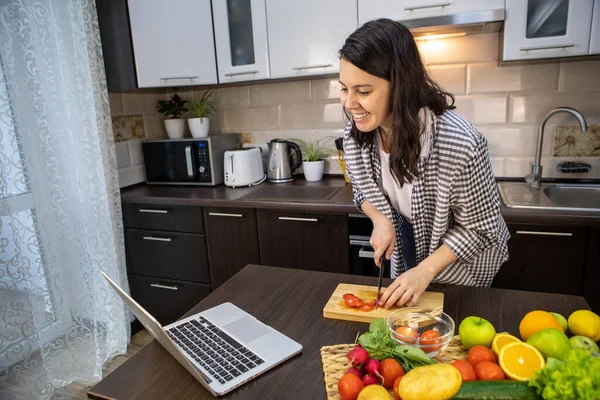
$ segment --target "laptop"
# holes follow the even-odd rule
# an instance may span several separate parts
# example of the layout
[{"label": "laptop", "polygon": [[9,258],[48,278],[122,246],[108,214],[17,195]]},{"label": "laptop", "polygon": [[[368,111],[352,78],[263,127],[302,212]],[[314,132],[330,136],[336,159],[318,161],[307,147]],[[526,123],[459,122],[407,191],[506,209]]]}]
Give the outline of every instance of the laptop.
[{"label": "laptop", "polygon": [[231,303],[224,303],[171,324],[164,327],[105,274],[101,272],[108,282],[116,291],[142,324],[167,351],[214,396],[221,396],[297,354],[301,352],[303,346],[289,338]]}]

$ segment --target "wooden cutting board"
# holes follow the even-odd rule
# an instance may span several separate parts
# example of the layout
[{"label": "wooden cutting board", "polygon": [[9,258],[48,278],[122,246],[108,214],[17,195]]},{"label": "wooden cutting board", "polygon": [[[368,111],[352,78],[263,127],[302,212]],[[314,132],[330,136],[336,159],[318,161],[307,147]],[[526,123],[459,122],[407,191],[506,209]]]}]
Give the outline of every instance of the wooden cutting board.
[{"label": "wooden cutting board", "polygon": [[[381,307],[368,312],[363,311],[347,306],[343,298],[344,293],[351,293],[366,301],[376,298],[377,290],[377,286],[368,286],[340,283],[328,301],[323,310],[323,314],[325,318],[337,319],[369,323],[376,318],[387,318],[388,315],[401,307],[395,306],[388,309]],[[421,307],[425,309],[430,309],[434,311],[443,311],[444,294],[437,292],[429,292],[427,291],[422,294],[416,307]],[[386,287],[382,287],[381,294],[385,291]]]}]

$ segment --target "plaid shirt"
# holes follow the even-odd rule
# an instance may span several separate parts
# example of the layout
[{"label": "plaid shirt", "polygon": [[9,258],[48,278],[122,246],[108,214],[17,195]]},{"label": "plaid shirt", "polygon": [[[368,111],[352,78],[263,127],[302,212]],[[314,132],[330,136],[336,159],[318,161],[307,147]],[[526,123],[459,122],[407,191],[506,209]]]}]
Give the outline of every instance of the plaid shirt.
[{"label": "plaid shirt", "polygon": [[[483,135],[456,111],[447,111],[439,117],[431,113],[429,132],[430,136],[428,154],[419,161],[419,178],[413,181],[411,204],[417,263],[423,260],[443,244],[447,245],[458,258],[433,279],[438,282],[476,286],[490,286],[493,278],[500,267],[508,258],[507,242],[510,235],[500,212],[500,201],[488,154],[487,143]],[[402,215],[393,208],[381,185],[381,166],[376,140],[367,148],[360,148],[349,135],[352,122],[347,125],[344,135],[344,154],[348,175],[351,181],[355,204],[362,213],[361,204],[367,200],[392,221],[396,231],[396,245],[393,252],[391,277],[395,278],[405,270],[402,262],[401,233],[404,222]]]}]

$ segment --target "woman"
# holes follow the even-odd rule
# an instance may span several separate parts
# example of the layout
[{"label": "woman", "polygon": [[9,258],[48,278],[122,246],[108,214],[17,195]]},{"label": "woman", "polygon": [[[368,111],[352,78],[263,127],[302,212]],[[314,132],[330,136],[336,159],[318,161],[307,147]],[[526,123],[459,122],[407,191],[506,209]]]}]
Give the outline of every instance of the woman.
[{"label": "woman", "polygon": [[351,179],[356,206],[372,220],[374,227],[370,241],[374,249],[375,263],[380,267],[380,257],[391,259],[391,277],[396,279],[381,296],[380,305],[388,308],[395,304],[415,305],[431,281],[474,286],[489,286],[502,263],[508,259],[507,244],[509,234],[500,212],[500,201],[490,162],[485,138],[462,116],[453,110],[454,97],[442,89],[428,77],[411,33],[402,24],[386,19],[381,19],[365,23],[348,37],[340,51],[341,101],[349,120],[344,137],[344,149],[348,175]]}]

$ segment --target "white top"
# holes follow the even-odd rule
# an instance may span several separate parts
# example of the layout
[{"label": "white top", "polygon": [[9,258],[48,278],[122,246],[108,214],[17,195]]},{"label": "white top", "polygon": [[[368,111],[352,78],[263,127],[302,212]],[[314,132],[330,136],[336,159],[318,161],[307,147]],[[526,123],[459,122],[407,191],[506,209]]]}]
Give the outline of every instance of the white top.
[{"label": "white top", "polygon": [[[382,179],[382,186],[385,193],[389,197],[391,204],[396,211],[400,213],[406,218],[408,222],[412,224],[412,213],[411,200],[413,184],[406,182],[401,187],[397,184],[392,175],[389,162],[390,154],[385,152],[382,145],[380,134],[377,134],[377,144],[380,155]],[[431,129],[431,118],[429,113],[425,113],[426,122],[425,125],[425,132],[421,139],[422,147],[420,157],[426,157],[429,151],[429,141]]]}]

